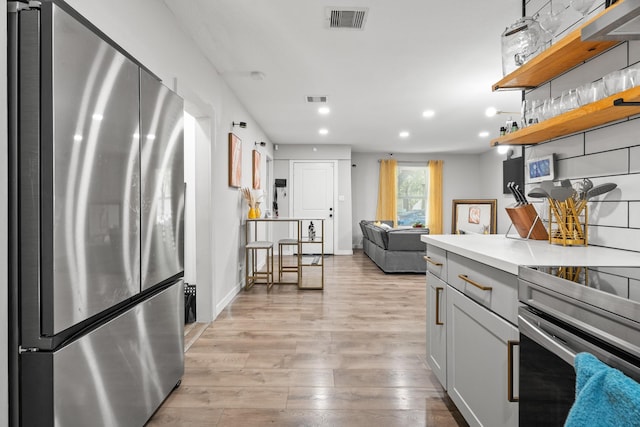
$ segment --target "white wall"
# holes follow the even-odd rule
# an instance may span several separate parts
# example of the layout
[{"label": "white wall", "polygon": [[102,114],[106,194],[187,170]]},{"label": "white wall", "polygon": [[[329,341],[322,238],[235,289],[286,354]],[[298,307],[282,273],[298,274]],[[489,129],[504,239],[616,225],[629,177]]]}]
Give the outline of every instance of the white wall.
[{"label": "white wall", "polygon": [[[618,188],[588,203],[589,215],[589,244],[623,249],[640,252],[640,223],[637,219],[640,209],[640,116],[634,116],[584,132],[526,147],[524,152],[525,160],[555,153],[557,157],[556,168],[556,180],[569,179],[574,183],[589,177],[595,185],[610,182],[618,184]],[[560,96],[561,92],[598,79],[610,72],[640,63],[640,41],[624,42],[526,94],[526,99],[541,99]],[[545,0],[536,0],[527,4],[527,15],[531,16],[539,10],[550,7]],[[540,202],[538,211],[548,218],[547,211]],[[525,186],[529,190],[536,185],[529,184]],[[603,0],[598,11],[605,4]],[[567,22],[568,27],[573,23]]]},{"label": "white wall", "polygon": [[[341,145],[324,145],[315,147],[310,145],[289,144],[285,145],[279,144],[278,150],[274,151],[274,178],[282,178],[287,179],[286,197],[281,196],[286,192],[281,192],[278,197],[279,213],[280,217],[286,217],[290,215],[289,208],[291,183],[289,181],[292,174],[290,167],[290,160],[332,160],[337,161],[337,192],[336,199],[340,200],[335,205],[335,222],[337,226],[334,230],[334,254],[339,255],[352,254],[352,205],[351,162],[351,147]],[[278,229],[274,227],[274,241],[287,236],[287,231],[281,227]],[[273,192],[273,186],[269,191]]]},{"label": "white wall", "polygon": [[[169,86],[177,90],[190,108],[188,112],[209,125],[211,129],[203,129],[203,135],[210,135],[211,195],[211,209],[207,216],[211,225],[211,248],[206,254],[198,250],[199,261],[211,266],[212,283],[198,283],[198,298],[205,296],[210,299],[211,306],[209,313],[202,313],[199,304],[198,315],[199,320],[211,320],[239,290],[243,279],[239,267],[244,263],[241,249],[229,251],[230,242],[239,248],[244,235],[243,229],[247,208],[238,190],[227,186],[228,141],[227,135],[232,130],[231,122],[245,121],[249,126],[245,129],[232,129],[243,141],[243,186],[251,187],[251,153],[254,141],[269,141],[253,119],[218,75],[214,67],[200,52],[176,24],[171,13],[162,2],[151,0],[139,0],[135,2],[116,0],[106,2],[98,0],[69,0],[68,3],[158,76]],[[271,151],[271,144],[267,144],[266,151]],[[209,288],[201,291],[201,287]]]},{"label": "white wall", "polygon": [[[492,191],[483,188],[483,177],[484,171],[481,164],[481,156],[476,154],[394,154],[392,158],[400,162],[422,162],[426,165],[429,160],[443,160],[443,232],[448,235],[451,231],[452,205],[452,199],[465,199],[488,198]],[[363,153],[353,152],[352,157],[352,184],[353,206],[352,243],[353,247],[362,247],[362,234],[358,224],[361,219],[370,220],[375,219],[378,189],[379,160],[391,157],[382,153]]]}]

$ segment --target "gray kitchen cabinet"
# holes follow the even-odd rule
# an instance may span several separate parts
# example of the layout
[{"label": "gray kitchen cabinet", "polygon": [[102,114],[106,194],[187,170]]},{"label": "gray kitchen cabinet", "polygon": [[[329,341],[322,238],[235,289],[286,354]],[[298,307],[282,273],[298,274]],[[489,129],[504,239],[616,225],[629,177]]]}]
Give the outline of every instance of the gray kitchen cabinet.
[{"label": "gray kitchen cabinet", "polygon": [[517,382],[518,374],[517,352],[514,344],[519,338],[518,329],[495,314],[475,302],[452,287],[447,288],[447,314],[446,318],[447,330],[447,392],[470,426],[518,426]]},{"label": "gray kitchen cabinet", "polygon": [[519,335],[517,327],[517,276],[484,263],[427,243],[426,303],[427,311],[427,362],[436,376],[468,423],[473,426],[509,427],[518,425],[518,413],[517,392],[518,373],[517,342]]},{"label": "gray kitchen cabinet", "polygon": [[432,370],[444,388],[447,389],[447,358],[446,314],[447,285],[432,273],[428,271],[426,276],[427,286],[427,357],[428,362]]}]

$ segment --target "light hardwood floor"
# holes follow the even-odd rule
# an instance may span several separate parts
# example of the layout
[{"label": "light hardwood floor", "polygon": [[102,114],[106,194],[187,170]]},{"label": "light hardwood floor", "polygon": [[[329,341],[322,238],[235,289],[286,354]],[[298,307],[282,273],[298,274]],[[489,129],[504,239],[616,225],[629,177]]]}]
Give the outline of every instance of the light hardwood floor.
[{"label": "light hardwood floor", "polygon": [[351,256],[326,257],[325,291],[308,290],[300,291],[293,285],[275,285],[268,294],[264,285],[257,285],[248,292],[241,292],[211,325],[191,325],[186,338],[185,373],[181,386],[172,393],[150,421],[147,426],[226,426],[241,427],[264,426],[362,426],[371,427],[462,426],[466,424],[440,386],[425,361],[425,276],[420,274],[388,275],[383,273],[360,251]]}]

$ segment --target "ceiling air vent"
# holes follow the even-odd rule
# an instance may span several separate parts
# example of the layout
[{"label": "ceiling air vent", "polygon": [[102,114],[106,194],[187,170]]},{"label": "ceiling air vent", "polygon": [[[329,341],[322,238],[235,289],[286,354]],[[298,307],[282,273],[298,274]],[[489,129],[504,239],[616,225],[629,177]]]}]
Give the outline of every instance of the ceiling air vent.
[{"label": "ceiling air vent", "polygon": [[363,29],[366,19],[368,11],[368,8],[326,8],[326,16],[328,28],[335,29],[355,29],[359,30]]},{"label": "ceiling air vent", "polygon": [[327,96],[306,96],[306,101],[309,103],[327,103]]}]

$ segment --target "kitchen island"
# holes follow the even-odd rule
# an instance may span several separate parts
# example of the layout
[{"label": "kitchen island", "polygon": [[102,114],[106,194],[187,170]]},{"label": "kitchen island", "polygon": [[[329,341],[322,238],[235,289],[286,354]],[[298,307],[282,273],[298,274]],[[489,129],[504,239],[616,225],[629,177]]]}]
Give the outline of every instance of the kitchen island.
[{"label": "kitchen island", "polygon": [[518,272],[520,266],[542,266],[623,267],[640,265],[640,255],[634,252],[591,246],[570,246],[552,245],[548,242],[508,238],[503,235],[422,235],[421,240],[426,243],[427,281],[427,360],[436,376],[469,424],[473,426],[518,426],[519,362],[518,298]]}]

